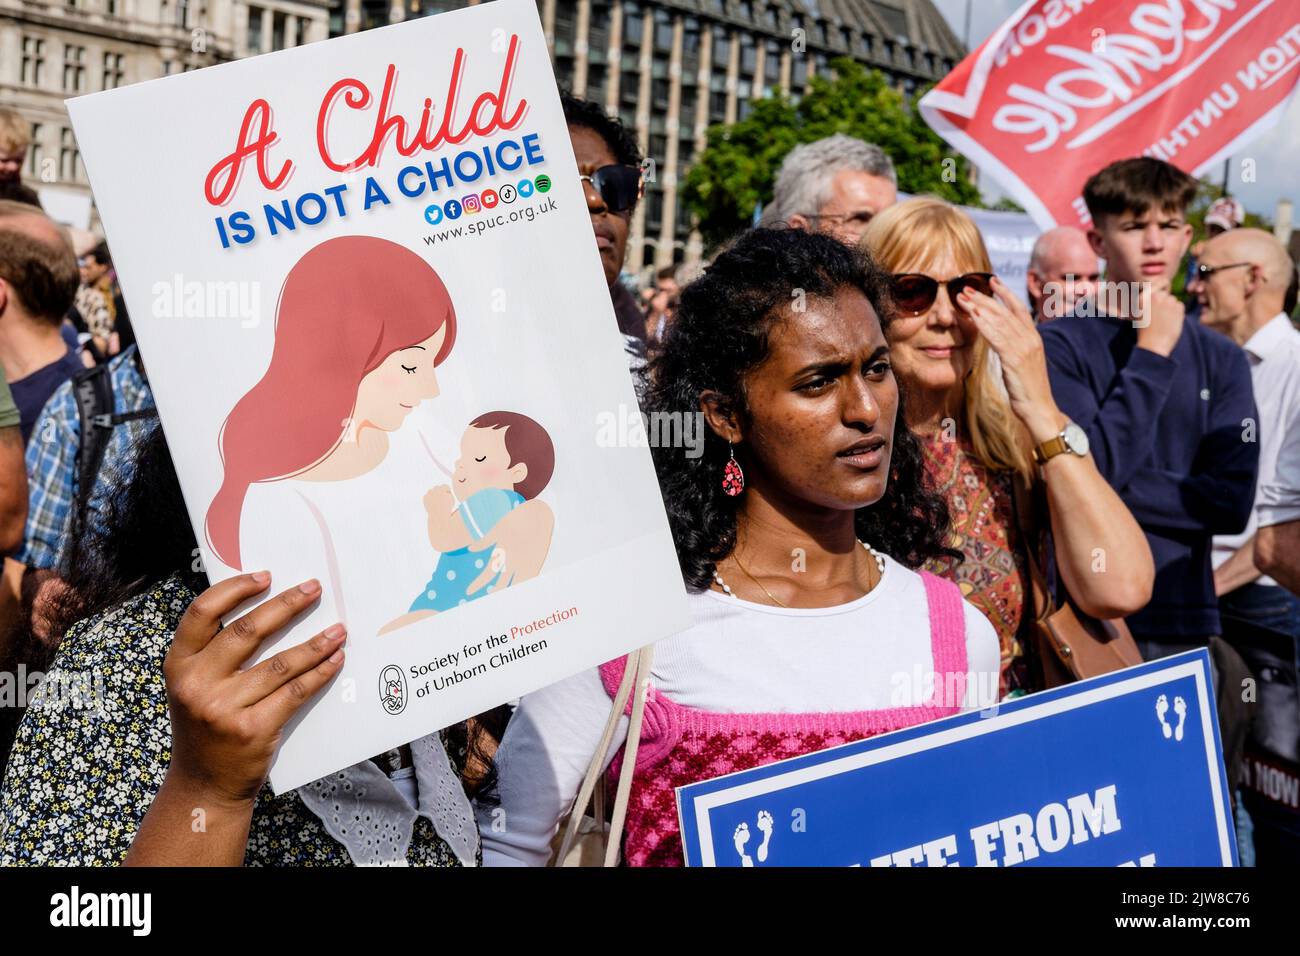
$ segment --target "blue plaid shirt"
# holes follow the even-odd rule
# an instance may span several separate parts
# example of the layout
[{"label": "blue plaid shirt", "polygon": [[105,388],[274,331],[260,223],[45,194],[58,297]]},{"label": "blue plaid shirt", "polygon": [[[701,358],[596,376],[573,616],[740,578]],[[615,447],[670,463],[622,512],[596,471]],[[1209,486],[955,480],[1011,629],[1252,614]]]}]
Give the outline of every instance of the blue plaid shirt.
[{"label": "blue plaid shirt", "polygon": [[[29,505],[24,544],[15,559],[33,568],[50,569],[57,567],[62,554],[74,501],[78,490],[77,456],[80,445],[80,422],[72,381],[65,382],[54,392],[38,417],[25,451],[29,490]],[[131,443],[153,426],[153,420],[140,418],[114,427],[89,503],[88,523],[94,524],[107,496],[130,480]],[[109,362],[115,414],[137,411],[154,405],[148,384],[139,373],[133,358],[136,349],[133,345]]]}]

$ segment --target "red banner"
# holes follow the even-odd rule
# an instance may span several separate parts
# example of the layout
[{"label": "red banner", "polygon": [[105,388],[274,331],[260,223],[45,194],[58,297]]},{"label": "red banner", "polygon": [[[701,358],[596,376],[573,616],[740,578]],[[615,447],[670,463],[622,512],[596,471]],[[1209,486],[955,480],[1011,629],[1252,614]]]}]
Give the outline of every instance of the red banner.
[{"label": "red banner", "polygon": [[1114,160],[1141,155],[1156,156],[1198,176],[1237,152],[1281,117],[1300,78],[1300,3],[1285,0],[1030,0],[920,101],[921,113],[931,128],[997,180],[1045,228],[1055,224],[1088,224],[1089,218],[1080,195],[1088,177]]}]

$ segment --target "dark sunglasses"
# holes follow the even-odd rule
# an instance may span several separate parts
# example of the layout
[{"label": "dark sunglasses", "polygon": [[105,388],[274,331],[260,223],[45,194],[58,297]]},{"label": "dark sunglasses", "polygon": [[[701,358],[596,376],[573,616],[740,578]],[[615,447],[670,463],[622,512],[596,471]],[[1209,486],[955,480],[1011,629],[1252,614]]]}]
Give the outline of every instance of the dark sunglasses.
[{"label": "dark sunglasses", "polygon": [[1197,278],[1203,281],[1208,279],[1219,271],[1230,269],[1253,266],[1253,263],[1245,262],[1240,262],[1211,267],[1201,263],[1196,266],[1196,274]]},{"label": "dark sunglasses", "polygon": [[891,275],[891,291],[894,304],[900,313],[909,316],[916,316],[926,312],[935,304],[940,284],[946,287],[949,298],[955,303],[960,292],[965,288],[970,288],[985,295],[993,296],[992,273],[974,272],[958,276],[942,283],[927,275],[912,273]]},{"label": "dark sunglasses", "polygon": [[643,182],[641,171],[634,167],[619,165],[608,165],[597,169],[592,175],[581,175],[580,180],[589,182],[611,212],[622,212],[632,209],[643,194]]}]

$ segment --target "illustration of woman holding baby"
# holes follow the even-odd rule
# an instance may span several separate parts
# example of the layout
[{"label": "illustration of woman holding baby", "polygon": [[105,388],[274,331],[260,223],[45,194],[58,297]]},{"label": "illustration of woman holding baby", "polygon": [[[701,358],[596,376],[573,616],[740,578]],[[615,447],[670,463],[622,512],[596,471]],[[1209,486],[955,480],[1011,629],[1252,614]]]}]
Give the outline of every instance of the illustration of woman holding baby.
[{"label": "illustration of woman holding baby", "polygon": [[[286,277],[277,308],[274,349],[267,372],[234,406],[219,436],[225,476],[207,512],[207,540],[218,558],[235,569],[270,567],[283,583],[319,578],[323,593],[314,617],[343,621],[353,637],[368,637],[539,574],[549,549],[554,514],[535,494],[548,482],[555,458],[549,437],[534,421],[516,413],[496,412],[478,417],[465,432],[454,473],[420,437],[436,468],[432,491],[429,471],[389,453],[391,444],[414,408],[440,394],[436,369],[449,357],[456,339],[456,314],[447,289],[432,267],[413,251],[381,238],[348,235],[323,242],[305,253]],[[439,554],[430,579],[430,545]]]}]

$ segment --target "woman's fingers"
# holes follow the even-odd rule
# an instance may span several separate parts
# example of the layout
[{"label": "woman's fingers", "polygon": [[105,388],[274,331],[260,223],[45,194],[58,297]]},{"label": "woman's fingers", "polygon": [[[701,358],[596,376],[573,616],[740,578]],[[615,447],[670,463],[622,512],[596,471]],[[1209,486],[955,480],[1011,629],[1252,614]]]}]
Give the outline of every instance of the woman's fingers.
[{"label": "woman's fingers", "polygon": [[315,578],[289,589],[262,603],[224,628],[209,643],[208,650],[213,662],[227,673],[238,669],[256,650],[261,643],[287,625],[317,600],[321,592],[321,586]]},{"label": "woman's fingers", "polygon": [[344,653],[342,646],[338,646],[329,656],[290,679],[250,709],[256,718],[278,728],[282,728],[307,701],[336,675],[343,665]]},{"label": "woman's fingers", "polygon": [[208,588],[193,601],[182,617],[174,636],[171,652],[180,657],[191,655],[203,649],[220,630],[222,617],[228,614],[245,601],[264,591],[270,584],[270,572],[260,571],[231,577]]},{"label": "woman's fingers", "polygon": [[239,686],[235,696],[236,701],[243,706],[253,707],[288,683],[320,664],[343,646],[346,630],[342,624],[334,624],[308,640],[279,652],[236,677]]},{"label": "woman's fingers", "polygon": [[993,288],[997,296],[1006,306],[1014,317],[1031,325],[1033,324],[1033,317],[1028,307],[996,274],[991,280]]}]

